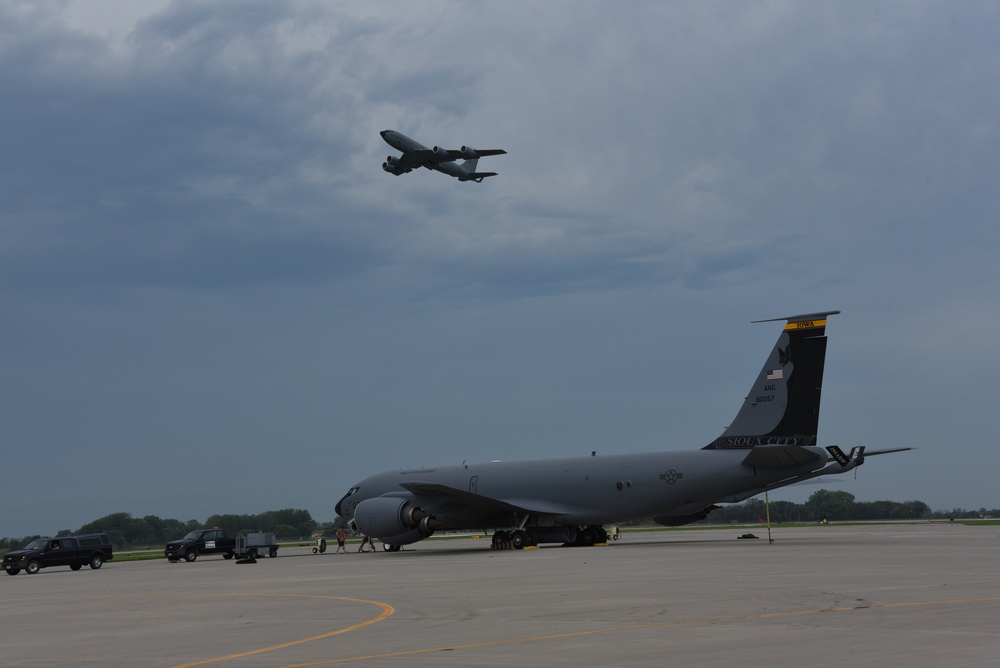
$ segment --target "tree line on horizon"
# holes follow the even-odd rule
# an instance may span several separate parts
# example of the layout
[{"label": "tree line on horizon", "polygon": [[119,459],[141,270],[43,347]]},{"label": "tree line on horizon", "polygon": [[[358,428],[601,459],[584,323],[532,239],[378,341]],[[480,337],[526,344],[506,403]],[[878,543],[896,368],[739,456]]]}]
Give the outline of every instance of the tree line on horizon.
[{"label": "tree line on horizon", "polygon": [[[721,507],[697,524],[706,525],[732,523],[751,524],[766,520],[769,512],[771,523],[796,522],[904,520],[925,519],[976,519],[984,517],[1000,517],[1000,509],[969,510],[960,508],[932,511],[926,503],[919,501],[894,502],[890,501],[859,502],[848,492],[821,489],[813,493],[805,503],[800,504],[787,501],[776,501],[766,505],[763,499],[756,497],[742,503]],[[341,518],[322,524],[316,522],[307,510],[285,509],[255,514],[218,514],[209,516],[205,521],[164,519],[151,514],[137,519],[127,512],[114,513],[84,525],[75,532],[67,529],[57,532],[56,537],[90,533],[107,533],[117,549],[124,549],[137,546],[156,546],[181,537],[191,530],[217,526],[233,536],[242,531],[272,532],[282,539],[306,539],[317,529],[334,529],[343,524]],[[32,540],[50,536],[33,535],[20,538],[0,538],[0,551],[20,548]]]},{"label": "tree line on horizon", "polygon": [[787,501],[775,501],[768,504],[759,496],[738,504],[722,507],[712,512],[701,524],[738,523],[753,523],[766,520],[769,514],[771,523],[792,522],[850,521],[881,521],[927,519],[976,519],[989,516],[1000,517],[1000,509],[988,509],[970,510],[956,508],[949,511],[932,511],[928,505],[921,501],[907,501],[903,502],[887,501],[857,502],[853,494],[843,491],[833,491],[822,489],[813,493],[806,502],[801,504]]},{"label": "tree line on horizon", "polygon": [[[107,533],[116,549],[124,549],[139,546],[157,546],[182,537],[188,532],[196,529],[217,527],[234,536],[241,531],[254,531],[273,532],[280,538],[308,538],[314,530],[320,527],[307,510],[295,509],[284,509],[255,514],[218,514],[209,516],[204,522],[192,520],[161,519],[153,514],[138,518],[126,512],[113,513],[82,526],[76,532],[67,529],[58,531],[55,537],[94,533]],[[18,549],[32,540],[49,536],[34,535],[21,538],[0,538],[0,550]]]}]

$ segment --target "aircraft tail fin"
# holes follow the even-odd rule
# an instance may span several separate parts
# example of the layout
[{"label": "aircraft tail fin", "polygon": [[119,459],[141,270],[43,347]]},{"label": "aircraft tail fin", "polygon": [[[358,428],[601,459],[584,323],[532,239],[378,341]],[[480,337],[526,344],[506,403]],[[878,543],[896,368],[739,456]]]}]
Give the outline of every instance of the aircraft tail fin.
[{"label": "aircraft tail fin", "polygon": [[703,449],[751,448],[762,445],[781,445],[812,446],[817,444],[818,421],[827,341],[825,330],[827,316],[840,313],[838,310],[757,321],[762,322],[786,321],[785,326],[736,417],[724,433]]}]

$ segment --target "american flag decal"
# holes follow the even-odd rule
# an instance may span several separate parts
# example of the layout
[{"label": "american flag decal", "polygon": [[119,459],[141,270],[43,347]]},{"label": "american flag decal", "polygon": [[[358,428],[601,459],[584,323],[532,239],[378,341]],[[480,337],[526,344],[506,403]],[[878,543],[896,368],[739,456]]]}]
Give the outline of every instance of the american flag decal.
[{"label": "american flag decal", "polygon": [[768,372],[767,380],[772,380],[783,379],[783,369],[779,368]]}]

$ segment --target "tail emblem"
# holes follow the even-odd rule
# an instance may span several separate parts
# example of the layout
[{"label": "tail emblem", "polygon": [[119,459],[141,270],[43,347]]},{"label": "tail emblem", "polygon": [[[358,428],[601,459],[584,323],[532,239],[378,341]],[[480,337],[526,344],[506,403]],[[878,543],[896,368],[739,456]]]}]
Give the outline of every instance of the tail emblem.
[{"label": "tail emblem", "polygon": [[779,356],[779,360],[782,367],[786,366],[791,360],[790,346],[787,346],[783,349],[778,349]]}]

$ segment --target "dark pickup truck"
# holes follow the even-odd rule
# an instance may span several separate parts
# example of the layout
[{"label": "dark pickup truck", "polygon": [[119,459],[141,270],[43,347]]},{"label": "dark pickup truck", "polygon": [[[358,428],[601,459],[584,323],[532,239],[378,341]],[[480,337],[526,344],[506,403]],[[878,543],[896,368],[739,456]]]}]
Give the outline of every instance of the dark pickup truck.
[{"label": "dark pickup truck", "polygon": [[234,555],[235,547],[235,539],[228,537],[223,529],[198,529],[190,532],[181,539],[167,543],[165,550],[165,555],[170,562],[176,562],[183,558],[189,562],[195,561],[200,554],[222,554],[225,559],[231,559]]},{"label": "dark pickup truck", "polygon": [[104,562],[113,559],[113,547],[107,535],[101,533],[68,537],[36,539],[21,549],[9,552],[3,558],[4,570],[10,575],[17,575],[22,569],[28,574],[35,574],[42,568],[57,566],[69,566],[73,571],[80,570],[83,565],[88,565],[93,569],[100,569]]}]

